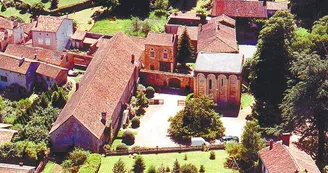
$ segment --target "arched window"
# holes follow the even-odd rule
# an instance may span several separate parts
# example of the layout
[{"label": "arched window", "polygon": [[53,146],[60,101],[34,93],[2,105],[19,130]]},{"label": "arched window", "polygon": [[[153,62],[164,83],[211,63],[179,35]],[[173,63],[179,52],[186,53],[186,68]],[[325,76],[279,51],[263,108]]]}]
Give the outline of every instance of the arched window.
[{"label": "arched window", "polygon": [[223,84],[224,82],[222,77],[221,82],[221,87],[223,87]]},{"label": "arched window", "polygon": [[163,59],[167,59],[167,50],[165,49],[163,53]]},{"label": "arched window", "polygon": [[154,58],[154,49],[152,47],[150,50],[150,58]]},{"label": "arched window", "polygon": [[212,81],[213,80],[209,79],[209,85],[208,83],[209,87],[209,90],[213,89],[212,88]]}]

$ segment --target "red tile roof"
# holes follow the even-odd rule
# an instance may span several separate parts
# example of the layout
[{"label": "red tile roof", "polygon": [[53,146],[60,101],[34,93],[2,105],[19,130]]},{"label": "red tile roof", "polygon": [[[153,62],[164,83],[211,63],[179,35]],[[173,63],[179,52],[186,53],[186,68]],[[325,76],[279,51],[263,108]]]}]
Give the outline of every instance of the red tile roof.
[{"label": "red tile roof", "polygon": [[103,43],[96,53],[87,70],[81,82],[79,90],[75,92],[63,109],[58,117],[51,130],[50,134],[58,128],[67,120],[72,116],[73,116],[85,126],[96,138],[100,139],[104,131],[105,127],[100,121],[101,112],[107,112],[108,117],[114,114],[115,109],[119,103],[124,91],[128,84],[136,67],[135,64],[131,64],[131,55],[134,54],[136,58],[141,56],[143,50],[137,45],[127,36],[121,32],[119,32],[109,40],[103,40]]},{"label": "red tile roof", "polygon": [[173,46],[174,44],[174,39],[175,39],[173,34],[165,33],[148,33],[146,40],[146,45],[150,45],[167,46]]},{"label": "red tile roof", "polygon": [[195,14],[197,13],[191,13],[185,12],[187,13],[181,12],[176,12],[178,13],[174,13],[169,16],[169,18],[182,19],[196,20],[200,20],[200,17]]},{"label": "red tile roof", "polygon": [[277,11],[278,10],[287,10],[288,8],[288,6],[287,1],[283,2],[277,2],[267,1],[267,10],[273,10]]},{"label": "red tile roof", "polygon": [[72,35],[71,39],[77,40],[81,40],[82,41],[85,37],[87,32],[85,31],[77,31]]},{"label": "red tile roof", "polygon": [[273,143],[273,147],[270,151],[268,147],[263,149],[258,152],[259,156],[265,166],[268,170],[269,173],[281,173],[283,169],[283,173],[294,173],[297,171],[304,171],[305,169],[309,172],[314,173],[320,173],[319,169],[318,168],[313,160],[309,155],[302,151],[296,151],[296,150],[281,144],[282,143],[278,142],[274,144]]},{"label": "red tile roof", "polygon": [[11,29],[13,29],[14,25],[13,23],[15,23],[11,21],[4,18],[0,17],[0,28]]},{"label": "red tile roof", "polygon": [[57,78],[60,73],[60,72],[65,71],[66,71],[67,73],[68,69],[62,68],[58,66],[53,65],[44,63],[40,63],[40,64],[37,69],[36,72],[37,73],[42,75],[45,76],[55,79]]},{"label": "red tile roof", "polygon": [[221,15],[214,18],[214,19],[216,22],[232,26],[233,27],[235,27],[235,19],[232,18],[224,14]]},{"label": "red tile roof", "polygon": [[208,23],[202,26],[201,27],[198,34],[198,38],[197,51],[199,52],[201,51],[205,52],[220,53],[238,53],[238,48],[236,39],[236,35],[235,28],[232,28],[228,26],[221,24],[217,24],[215,20],[213,19]]},{"label": "red tile roof", "polygon": [[189,34],[191,40],[197,40],[198,38],[198,27],[184,26],[179,26],[177,33],[178,36],[180,37],[183,33],[186,27],[187,30],[188,35]]},{"label": "red tile roof", "polygon": [[22,25],[23,27],[24,33],[29,34],[29,33],[32,29],[35,24],[35,22],[31,23],[27,23]]},{"label": "red tile roof", "polygon": [[17,57],[2,53],[0,53],[0,69],[17,73],[22,74],[26,74],[31,64],[31,61],[26,59],[20,64],[20,59],[21,58]]},{"label": "red tile roof", "polygon": [[146,39],[146,38],[131,36],[129,36],[131,40],[143,50],[145,49],[145,45],[147,40]]},{"label": "red tile roof", "polygon": [[267,18],[267,10],[262,1],[255,1],[235,0],[214,0],[214,5],[212,9],[212,14],[213,16],[217,16],[223,14],[224,14],[231,17],[235,17],[254,18]]},{"label": "red tile roof", "polygon": [[53,64],[59,66],[62,62],[66,54],[64,53],[52,50],[39,48],[26,46],[22,45],[10,44],[6,47],[5,53],[16,56],[22,56],[26,57],[30,59],[34,59],[34,55],[36,54],[37,56],[37,60],[48,63]]},{"label": "red tile roof", "polygon": [[66,18],[62,18],[51,16],[44,16],[40,15],[37,20],[37,21],[34,26],[33,25],[32,31],[51,32],[57,32],[62,23]]},{"label": "red tile roof", "polygon": [[1,129],[0,127],[0,146],[7,142],[11,142],[11,141],[13,137],[17,132],[16,130],[5,129]]}]

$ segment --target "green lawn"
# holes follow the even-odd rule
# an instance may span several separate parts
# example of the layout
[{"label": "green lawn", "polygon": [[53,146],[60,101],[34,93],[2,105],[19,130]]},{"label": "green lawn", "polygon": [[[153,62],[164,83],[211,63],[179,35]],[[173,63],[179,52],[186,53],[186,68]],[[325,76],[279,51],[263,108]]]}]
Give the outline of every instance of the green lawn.
[{"label": "green lawn", "polygon": [[[229,173],[238,172],[224,167],[224,163],[228,155],[223,149],[215,151],[216,156],[215,160],[209,160],[210,152],[203,152],[199,151],[195,152],[186,152],[188,160],[184,160],[185,153],[171,153],[161,154],[155,155],[157,154],[142,155],[145,161],[146,167],[146,173],[149,166],[153,165],[157,168],[163,164],[164,167],[169,166],[171,170],[175,160],[177,159],[182,167],[183,164],[191,163],[195,165],[199,169],[201,164],[205,166],[206,173]],[[132,169],[134,161],[133,157],[125,156],[110,156],[106,157],[102,157],[101,166],[98,173],[106,173],[111,172],[113,166],[118,160],[120,157],[124,161],[128,169]]]},{"label": "green lawn", "polygon": [[249,106],[250,106],[250,104],[254,101],[254,97],[251,95],[247,93],[243,93],[241,97],[241,109],[246,108]]},{"label": "green lawn", "polygon": [[91,18],[92,14],[96,11],[100,9],[102,7],[94,7],[92,8],[84,9],[84,10],[76,12],[77,13],[72,13],[68,15],[69,18],[75,20],[77,23],[77,29],[80,31],[88,31],[92,28],[93,24],[93,22]]},{"label": "green lawn", "polygon": [[[87,0],[59,0],[58,7],[62,7],[67,6],[81,2],[85,1]],[[40,0],[22,0],[25,2],[32,5],[33,4],[40,2],[42,1]],[[44,3],[45,7],[45,9],[49,9],[50,8],[51,0],[48,1],[50,2]]]},{"label": "green lawn", "polygon": [[62,167],[59,165],[51,161],[49,161],[43,170],[42,173],[58,173],[62,172]]},{"label": "green lawn", "polygon": [[122,143],[122,139],[115,139],[112,144],[111,147],[112,150],[116,150],[116,147],[120,144]]},{"label": "green lawn", "polygon": [[[31,14],[27,13],[25,14],[21,14],[19,13],[20,11],[14,8],[10,7],[5,10],[7,11],[1,12],[0,11],[0,15],[7,17],[14,16],[16,16],[22,18],[24,21],[29,23],[30,22],[30,18]],[[0,7],[1,9],[1,4]]]}]

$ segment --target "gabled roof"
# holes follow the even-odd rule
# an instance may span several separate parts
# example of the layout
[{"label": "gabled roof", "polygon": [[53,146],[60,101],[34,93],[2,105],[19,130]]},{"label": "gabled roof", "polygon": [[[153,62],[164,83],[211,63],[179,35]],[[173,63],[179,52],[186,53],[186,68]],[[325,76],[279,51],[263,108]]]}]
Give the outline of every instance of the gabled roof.
[{"label": "gabled roof", "polygon": [[306,168],[307,172],[314,173],[320,173],[320,172],[313,159],[307,154],[303,151],[298,150],[284,145],[279,142],[273,144],[273,148],[271,150],[267,147],[259,151],[259,156],[265,166],[268,170],[269,173],[281,173],[282,169],[284,173],[294,173],[297,171],[301,172],[305,170]]},{"label": "gabled roof", "polygon": [[286,10],[288,9],[288,5],[287,1],[281,2],[277,2],[267,1],[267,10],[275,10],[273,11],[282,10]]},{"label": "gabled roof", "polygon": [[[24,61],[19,60],[22,58],[17,57],[2,53],[0,53],[0,69],[17,73],[22,74],[26,74],[31,64],[31,61],[26,59],[22,60]],[[19,62],[21,61],[21,63]]]},{"label": "gabled roof", "polygon": [[236,38],[236,34],[235,29],[217,22],[213,19],[208,23],[204,25],[199,29],[198,38],[197,51],[222,53],[238,53],[238,48]]},{"label": "gabled roof", "polygon": [[219,23],[231,26],[231,27],[235,27],[235,19],[232,18],[224,14],[221,15],[213,18],[212,21],[213,19],[218,23]]},{"label": "gabled roof", "polygon": [[105,127],[100,120],[100,116],[102,112],[107,112],[108,117],[112,115],[122,96],[136,67],[136,60],[134,65],[131,62],[131,55],[134,54],[137,60],[137,58],[141,57],[143,50],[137,45],[127,36],[123,33],[119,32],[110,39],[104,39],[101,46],[96,53],[87,70],[81,82],[80,88],[73,95],[68,101],[58,117],[51,130],[50,129],[50,134],[52,133],[68,120],[70,117],[74,116],[79,121],[98,139],[100,139],[104,131]]},{"label": "gabled roof", "polygon": [[200,72],[224,73],[227,73],[240,74],[242,70],[243,56],[242,54],[222,53],[215,53],[199,52],[196,61],[194,70]]},{"label": "gabled roof", "polygon": [[16,56],[20,56],[19,57],[23,56],[30,59],[34,59],[34,56],[37,55],[37,60],[48,63],[53,64],[59,66],[62,62],[66,54],[61,52],[48,49],[39,48],[26,46],[22,45],[13,44],[9,44],[6,49],[5,52],[5,53]]},{"label": "gabled roof", "polygon": [[17,132],[16,130],[5,129],[1,129],[0,127],[0,146],[7,142],[11,142],[11,141],[13,137]]},{"label": "gabled roof", "polygon": [[55,79],[57,78],[60,72],[65,71],[67,72],[69,70],[58,66],[53,65],[44,63],[40,63],[40,64],[37,69],[36,72],[37,74],[41,74],[41,75],[49,77]]},{"label": "gabled roof", "polygon": [[44,16],[40,15],[37,20],[35,24],[32,29],[32,31],[49,32],[57,32],[57,31],[61,25],[64,20],[66,20],[66,18],[62,18],[51,16]]},{"label": "gabled roof", "polygon": [[4,18],[0,17],[0,28],[11,29],[13,29],[14,25],[14,22]]},{"label": "gabled roof", "polygon": [[223,14],[224,14],[231,17],[254,18],[267,18],[267,11],[266,6],[263,6],[263,2],[261,1],[256,1],[236,0],[215,0],[214,3],[211,15],[216,16]]},{"label": "gabled roof", "polygon": [[147,40],[145,39],[147,38],[133,36],[129,36],[130,39],[143,50],[145,49],[145,45]]},{"label": "gabled roof", "polygon": [[148,33],[146,40],[146,45],[150,45],[167,46],[172,46],[174,45],[174,41],[175,39],[173,34],[165,33]]},{"label": "gabled roof", "polygon": [[177,35],[180,37],[183,33],[186,27],[187,30],[188,35],[189,34],[191,40],[197,40],[198,38],[198,27],[186,26],[179,26],[178,28]]},{"label": "gabled roof", "polygon": [[77,40],[81,40],[82,41],[85,37],[87,32],[85,31],[77,31],[72,35],[71,39]]}]

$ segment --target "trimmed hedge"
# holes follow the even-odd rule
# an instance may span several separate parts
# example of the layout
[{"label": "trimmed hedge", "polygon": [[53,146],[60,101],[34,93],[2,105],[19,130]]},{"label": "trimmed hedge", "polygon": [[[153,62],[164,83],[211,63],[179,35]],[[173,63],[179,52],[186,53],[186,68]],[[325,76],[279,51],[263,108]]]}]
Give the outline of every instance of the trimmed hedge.
[{"label": "trimmed hedge", "polygon": [[122,136],[122,142],[126,144],[127,145],[133,145],[135,141],[135,137],[133,133],[131,132],[133,131],[128,130],[124,132]]},{"label": "trimmed hedge", "polygon": [[123,143],[119,144],[118,144],[116,148],[116,151],[127,151],[128,149],[127,145]]},{"label": "trimmed hedge", "polygon": [[146,97],[149,98],[153,98],[155,93],[155,89],[153,87],[149,86],[146,88]]},{"label": "trimmed hedge", "polygon": [[101,163],[101,155],[99,154],[90,154],[87,159],[86,163],[79,169],[78,173],[97,173],[100,167]]},{"label": "trimmed hedge", "polygon": [[140,119],[138,117],[134,117],[132,120],[131,128],[132,126],[132,128],[136,128],[140,127]]}]

